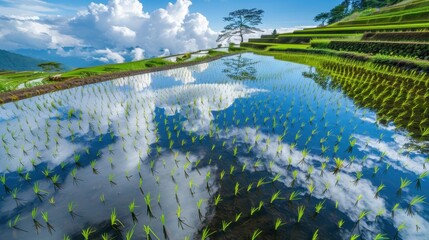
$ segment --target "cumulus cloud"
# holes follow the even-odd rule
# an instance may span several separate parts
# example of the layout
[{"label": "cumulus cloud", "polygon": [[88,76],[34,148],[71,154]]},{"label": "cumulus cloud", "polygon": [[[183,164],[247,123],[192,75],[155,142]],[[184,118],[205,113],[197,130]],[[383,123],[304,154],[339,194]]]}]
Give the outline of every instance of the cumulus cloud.
[{"label": "cumulus cloud", "polygon": [[25,17],[9,16],[11,17],[0,16],[0,36],[1,48],[6,49],[12,49],[29,48],[36,49],[57,48],[61,46],[78,46],[82,44],[82,41],[69,35],[60,32],[60,31],[57,27],[44,21],[50,21],[53,19],[47,19],[39,17]]},{"label": "cumulus cloud", "polygon": [[197,65],[179,69],[173,69],[164,71],[163,74],[168,77],[171,77],[176,81],[182,82],[184,84],[192,83],[196,81],[196,79],[193,75],[194,72],[199,73],[203,72],[208,68],[209,64],[207,63],[203,63]]},{"label": "cumulus cloud", "polygon": [[103,50],[96,50],[95,53],[97,54],[104,55],[101,57],[95,59],[102,61],[103,62],[108,62],[112,61],[116,63],[123,63],[125,60],[125,58],[120,55],[122,54],[113,51],[107,48]]},{"label": "cumulus cloud", "polygon": [[41,15],[57,14],[62,11],[76,10],[75,8],[59,3],[51,3],[41,0],[18,0],[20,1],[12,0],[1,0],[2,5],[0,7],[0,13],[7,13],[8,15],[19,16],[26,16],[24,17],[36,15],[42,16]]},{"label": "cumulus cloud", "polygon": [[161,55],[160,49],[172,54],[209,48],[215,46],[216,32],[212,30],[206,17],[199,13],[192,13],[188,10],[193,3],[189,0],[178,0],[174,3],[170,3],[164,8],[158,9],[150,13],[144,11],[144,1],[134,0],[109,0],[107,4],[97,3],[90,3],[86,10],[77,12],[75,16],[68,18],[57,16],[30,16],[20,17],[4,16],[0,17],[0,36],[1,48],[12,50],[25,48],[38,49],[57,49],[60,53],[64,53],[63,48],[68,47],[86,48],[91,46],[92,50],[69,52],[78,56],[93,56],[93,59],[100,60],[104,62],[123,62],[125,57],[135,60],[140,60],[146,56],[156,56]]},{"label": "cumulus cloud", "polygon": [[133,56],[133,61],[138,61],[144,59],[144,51],[145,53],[144,49],[140,48],[136,48],[132,50],[131,53]]},{"label": "cumulus cloud", "polygon": [[[425,157],[418,155],[404,155],[400,153],[401,142],[406,142],[401,135],[396,134],[392,137],[394,137],[394,142],[379,141],[378,139],[371,138],[371,137],[358,134],[353,134],[357,141],[356,145],[357,145],[360,151],[370,153],[367,158],[375,162],[380,162],[380,157],[383,153],[385,155],[383,159],[384,161],[389,163],[392,167],[398,170],[405,172],[409,171],[414,173],[421,174],[427,170],[423,166],[425,162]],[[378,154],[375,155],[370,151],[374,151]]]}]

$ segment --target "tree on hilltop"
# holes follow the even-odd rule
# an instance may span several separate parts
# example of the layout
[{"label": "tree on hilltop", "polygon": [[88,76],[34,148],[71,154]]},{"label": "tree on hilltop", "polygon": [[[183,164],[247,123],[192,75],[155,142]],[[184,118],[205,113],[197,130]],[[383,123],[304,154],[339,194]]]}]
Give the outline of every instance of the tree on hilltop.
[{"label": "tree on hilltop", "polygon": [[57,62],[46,62],[38,64],[38,67],[42,68],[44,72],[57,72],[62,70],[62,64]]},{"label": "tree on hilltop", "polygon": [[317,22],[322,22],[321,25],[325,25],[325,23],[330,17],[330,13],[328,12],[323,12],[319,14],[314,17],[314,21]]},{"label": "tree on hilltop", "polygon": [[262,30],[256,27],[254,27],[262,23],[262,19],[264,11],[254,8],[252,9],[242,9],[230,12],[228,17],[224,17],[223,20],[229,24],[225,26],[221,33],[217,38],[217,42],[220,42],[224,40],[229,40],[235,36],[239,36],[241,40],[240,42],[242,43],[244,39],[244,35],[253,33],[258,32],[262,32]]}]

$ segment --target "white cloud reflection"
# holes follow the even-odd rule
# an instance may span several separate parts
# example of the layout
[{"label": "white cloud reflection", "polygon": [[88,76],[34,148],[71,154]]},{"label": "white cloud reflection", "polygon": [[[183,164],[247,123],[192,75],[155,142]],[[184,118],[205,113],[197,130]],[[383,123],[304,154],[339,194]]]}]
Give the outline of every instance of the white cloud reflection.
[{"label": "white cloud reflection", "polygon": [[[204,153],[196,153],[186,154],[178,151],[176,155],[169,151],[162,151],[161,155],[148,159],[149,149],[157,140],[155,108],[164,108],[167,117],[178,113],[184,115],[187,109],[191,109],[192,116],[184,124],[184,128],[196,131],[206,131],[213,119],[211,111],[221,111],[231,106],[236,99],[247,97],[259,90],[248,88],[241,84],[209,84],[187,85],[155,90],[151,88],[153,75],[145,74],[138,76],[126,77],[113,81],[61,91],[10,104],[3,105],[0,110],[0,115],[4,120],[0,122],[0,134],[7,142],[6,146],[0,148],[0,156],[10,156],[0,163],[0,172],[4,172],[8,169],[15,172],[19,165],[25,168],[24,172],[32,170],[31,160],[37,155],[41,155],[37,163],[48,163],[48,169],[54,169],[64,162],[68,162],[68,171],[75,167],[73,158],[79,153],[85,155],[86,150],[95,155],[94,147],[112,136],[116,138],[97,152],[100,157],[95,166],[101,174],[95,175],[90,165],[77,170],[78,186],[70,173],[61,181],[62,187],[61,194],[56,194],[51,182],[44,178],[39,180],[41,189],[47,191],[55,197],[55,207],[51,206],[46,200],[39,202],[30,185],[22,188],[18,194],[26,208],[27,214],[23,214],[19,227],[29,232],[19,232],[20,239],[31,239],[34,235],[33,223],[29,215],[32,207],[29,203],[34,202],[38,209],[40,222],[40,211],[48,210],[51,224],[56,227],[51,236],[45,228],[38,234],[40,238],[61,238],[66,234],[76,233],[89,225],[96,226],[109,219],[111,211],[115,206],[121,220],[128,226],[133,226],[127,207],[132,198],[136,199],[140,214],[145,215],[145,204],[138,188],[139,180],[137,166],[142,163],[141,172],[145,194],[151,192],[153,212],[158,219],[162,213],[166,213],[166,220],[169,233],[181,239],[187,236],[192,236],[196,229],[188,228],[183,231],[177,231],[177,217],[173,214],[167,214],[176,211],[178,205],[174,196],[176,186],[182,212],[182,219],[190,226],[197,227],[201,225],[196,203],[201,199],[205,200],[201,209],[202,216],[206,214],[208,203],[210,196],[206,188],[206,174],[216,171],[215,167],[200,167],[199,171],[187,170],[187,177],[184,173],[184,164],[188,161],[192,164],[204,157]],[[13,213],[17,206],[11,196],[6,196],[0,214],[4,216]],[[72,220],[67,210],[69,201],[73,201],[76,207],[76,213],[80,215],[73,223],[63,224]],[[162,236],[162,224],[149,223],[158,236]],[[13,231],[1,231],[0,238],[9,240]],[[102,193],[106,198],[106,206],[101,205],[98,198]],[[112,173],[116,185],[112,186],[107,178]],[[150,160],[155,160],[154,173],[149,168]],[[217,188],[210,178],[211,191],[215,192]],[[158,208],[156,200],[159,193],[162,209]],[[205,66],[196,66],[196,71],[204,71]],[[135,234],[142,237],[144,232],[140,228]],[[191,180],[193,181],[192,194],[188,187]],[[124,197],[116,197],[122,193],[129,193]],[[144,218],[144,224],[149,224],[148,218]],[[128,181],[126,175],[133,175]],[[177,167],[174,158],[179,160]],[[89,142],[94,142],[94,146],[90,146]]]},{"label": "white cloud reflection", "polygon": [[[291,150],[290,145],[282,142],[278,144],[278,134],[267,135],[260,131],[253,128],[246,128],[242,129],[234,128],[230,132],[221,134],[221,138],[230,139],[235,136],[237,137],[237,143],[247,146],[253,146],[253,152],[257,153],[257,157],[249,158],[238,157],[240,161],[245,162],[249,165],[253,165],[259,159],[263,159],[264,169],[269,169],[273,176],[281,173],[281,181],[288,187],[293,180],[291,171],[296,169],[299,173],[295,183],[294,188],[303,188],[308,195],[308,185],[313,182],[315,189],[312,196],[321,199],[328,199],[334,202],[338,202],[338,209],[349,217],[352,221],[356,222],[361,211],[371,211],[360,224],[361,229],[365,229],[362,233],[369,239],[375,236],[380,228],[378,221],[375,221],[376,214],[381,211],[385,212],[380,216],[388,219],[391,213],[387,206],[386,200],[381,196],[375,198],[377,188],[368,179],[362,179],[355,185],[354,183],[356,171],[361,171],[363,167],[353,163],[347,167],[348,171],[342,170],[339,174],[340,178],[337,182],[337,176],[331,172],[333,166],[332,159],[328,164],[322,176],[320,164],[315,164],[327,160],[311,153],[306,158],[307,164],[299,163],[303,157],[302,151],[295,149]],[[415,226],[401,233],[407,239],[419,239],[415,236],[422,236],[419,232],[415,232]],[[413,220],[419,222],[421,226],[427,226],[429,222],[421,217]],[[308,166],[315,166],[311,178],[307,180]],[[399,161],[410,161],[399,156],[387,154],[388,157],[403,159]],[[288,171],[288,158],[290,158],[292,169]],[[270,160],[274,163],[270,169],[269,166]],[[328,183],[329,187],[326,191],[325,185]],[[350,162],[345,161],[345,165],[350,164]],[[279,145],[282,150],[278,153]],[[402,218],[395,218],[395,225],[397,220]],[[355,205],[358,198],[360,198],[359,202]]]}]

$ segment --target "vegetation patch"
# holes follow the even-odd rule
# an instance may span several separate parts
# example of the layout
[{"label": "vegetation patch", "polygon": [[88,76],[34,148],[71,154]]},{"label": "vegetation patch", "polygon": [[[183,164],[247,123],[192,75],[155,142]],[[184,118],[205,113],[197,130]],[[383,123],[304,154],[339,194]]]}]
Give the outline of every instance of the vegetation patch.
[{"label": "vegetation patch", "polygon": [[191,58],[191,53],[185,53],[185,54],[176,58],[177,63],[178,62],[182,62],[187,60]]},{"label": "vegetation patch", "polygon": [[[5,103],[44,94],[56,91],[94,83],[101,82],[123,77],[141,74],[153,71],[159,71],[189,66],[218,59],[222,57],[237,53],[245,50],[246,49],[236,48],[230,53],[215,51],[209,51],[209,54],[205,57],[197,58],[189,62],[175,63],[161,59],[151,59],[135,62],[119,64],[113,64],[105,66],[101,66],[86,68],[81,68],[62,74],[60,81],[48,82],[49,84],[38,86],[32,88],[16,90],[16,88],[8,88],[3,92],[0,91],[0,103]],[[111,67],[121,69],[115,72],[110,72],[106,71],[106,67],[111,68]],[[2,72],[0,77],[9,75]],[[50,75],[47,73],[42,73],[46,77]],[[28,76],[26,76],[25,81],[28,81]]]},{"label": "vegetation patch", "polygon": [[[427,107],[429,104],[429,94],[426,90],[429,86],[429,65],[427,62],[426,73],[405,68],[398,68],[396,65],[407,65],[405,62],[398,61],[394,66],[392,63],[393,60],[382,57],[367,58],[363,55],[357,55],[353,58],[345,58],[341,56],[329,55],[324,52],[323,55],[316,55],[314,50],[289,49],[284,53],[260,52],[261,54],[274,56],[276,59],[297,62],[317,67],[317,74],[312,74],[306,75],[324,86],[329,86],[332,88],[339,88],[349,96],[358,104],[363,107],[368,107],[377,112],[378,120],[385,124],[392,122],[397,126],[405,129],[411,133],[415,138],[429,140],[429,135],[424,132],[429,128],[429,111]],[[320,52],[324,50],[315,50]]]},{"label": "vegetation patch", "polygon": [[363,35],[362,40],[371,41],[382,41],[413,42],[429,42],[429,32],[426,31],[422,32],[418,31],[416,32],[382,32],[370,33],[366,33]]},{"label": "vegetation patch", "polygon": [[425,60],[429,60],[429,43],[415,43],[393,42],[367,41],[332,41],[328,44],[328,48],[333,50],[344,51],[359,52],[373,54],[378,54],[394,56],[401,56],[413,58],[417,58]]},{"label": "vegetation patch", "polygon": [[27,83],[33,80],[41,78],[44,78],[48,76],[48,73],[42,72],[1,72],[0,77],[0,92],[5,92],[10,91],[15,89],[19,86],[23,84],[25,85]]},{"label": "vegetation patch", "polygon": [[331,41],[332,40],[326,39],[315,39],[311,41],[311,47],[313,48],[326,49],[328,48]]},{"label": "vegetation patch", "polygon": [[62,74],[61,79],[63,80],[75,78],[85,78],[104,74],[108,74],[114,72],[124,72],[129,71],[142,70],[153,67],[165,65],[173,63],[166,60],[159,58],[150,59],[132,62],[123,63],[117,64],[111,64],[107,65],[76,69]]}]

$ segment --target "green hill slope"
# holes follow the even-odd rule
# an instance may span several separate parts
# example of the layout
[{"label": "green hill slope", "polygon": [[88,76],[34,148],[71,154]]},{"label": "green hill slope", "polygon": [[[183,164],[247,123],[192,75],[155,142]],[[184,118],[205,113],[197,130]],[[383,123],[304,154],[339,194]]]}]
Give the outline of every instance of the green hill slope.
[{"label": "green hill slope", "polygon": [[2,50],[0,50],[0,71],[6,71],[4,70],[13,71],[22,71],[37,70],[41,70],[37,65],[45,61],[17,54]]},{"label": "green hill slope", "polygon": [[356,12],[340,21],[330,25],[300,30],[290,33],[274,35],[265,35],[258,39],[250,39],[248,43],[243,43],[242,47],[254,48],[260,50],[277,51],[281,49],[296,48],[290,44],[304,44],[307,46],[311,42],[311,48],[326,49],[344,52],[356,52],[374,55],[383,55],[424,60],[429,60],[429,0],[408,0],[390,6],[377,9],[373,8],[366,9],[360,12]]}]

